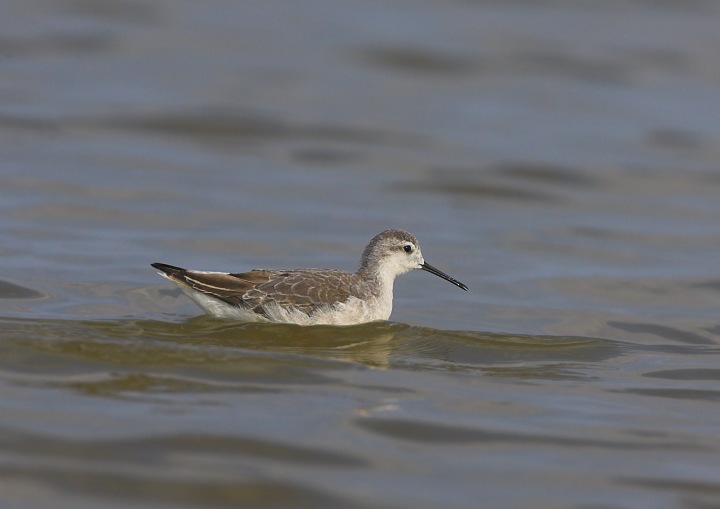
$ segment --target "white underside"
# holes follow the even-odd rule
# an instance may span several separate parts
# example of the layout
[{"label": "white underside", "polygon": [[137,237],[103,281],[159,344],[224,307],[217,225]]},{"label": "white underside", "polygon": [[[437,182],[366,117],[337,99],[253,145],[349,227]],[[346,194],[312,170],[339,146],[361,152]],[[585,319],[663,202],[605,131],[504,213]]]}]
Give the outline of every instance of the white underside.
[{"label": "white underside", "polygon": [[238,320],[248,322],[262,322],[289,323],[301,325],[351,325],[380,320],[388,320],[392,311],[392,287],[389,293],[367,301],[351,297],[347,301],[318,309],[311,315],[291,307],[282,307],[272,303],[264,309],[267,316],[258,314],[249,309],[243,308],[229,304],[179,283],[172,281],[191,299],[210,315],[221,318]]}]

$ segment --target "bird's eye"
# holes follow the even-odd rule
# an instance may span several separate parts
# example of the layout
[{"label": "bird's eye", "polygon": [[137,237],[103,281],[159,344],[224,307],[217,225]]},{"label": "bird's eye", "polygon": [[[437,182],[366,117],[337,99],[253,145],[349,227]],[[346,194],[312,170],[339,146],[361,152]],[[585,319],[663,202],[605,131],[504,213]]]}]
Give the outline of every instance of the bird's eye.
[{"label": "bird's eye", "polygon": [[412,253],[413,250],[413,246],[410,244],[405,244],[403,247],[404,251],[407,253]]}]

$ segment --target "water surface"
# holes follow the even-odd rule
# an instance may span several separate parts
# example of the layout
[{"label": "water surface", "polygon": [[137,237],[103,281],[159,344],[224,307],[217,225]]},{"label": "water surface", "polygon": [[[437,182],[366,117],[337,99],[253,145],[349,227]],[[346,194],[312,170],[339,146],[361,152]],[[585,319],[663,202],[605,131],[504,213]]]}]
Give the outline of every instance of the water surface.
[{"label": "water surface", "polygon": [[[720,347],[720,227],[718,9],[713,2],[361,2],[174,2],[65,1],[5,2],[0,20],[0,425],[0,490],[4,507],[103,508],[220,507],[477,508],[706,508],[720,505]],[[329,267],[353,270],[368,239],[389,226],[416,233],[428,261],[470,286],[467,293],[418,270],[397,280],[392,322],[340,328],[235,323],[206,317],[148,265],[163,262],[200,269],[237,271],[255,268]]]}]

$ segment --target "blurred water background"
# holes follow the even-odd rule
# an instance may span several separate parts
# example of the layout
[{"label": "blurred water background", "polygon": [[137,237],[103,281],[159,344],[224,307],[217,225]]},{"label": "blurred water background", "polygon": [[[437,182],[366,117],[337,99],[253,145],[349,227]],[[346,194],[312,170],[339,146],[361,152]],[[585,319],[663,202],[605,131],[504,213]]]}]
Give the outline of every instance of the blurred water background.
[{"label": "blurred water background", "polygon": [[[0,504],[4,509],[223,507],[702,509],[720,506],[720,121],[720,4],[713,1],[372,1],[4,0],[0,15]],[[369,237],[390,226],[416,233],[427,260],[470,286],[468,294],[426,273],[414,272],[397,280],[393,321],[346,328],[240,324],[199,316],[199,310],[148,266],[157,261],[200,269],[237,271],[255,268],[327,267],[353,270]]]}]

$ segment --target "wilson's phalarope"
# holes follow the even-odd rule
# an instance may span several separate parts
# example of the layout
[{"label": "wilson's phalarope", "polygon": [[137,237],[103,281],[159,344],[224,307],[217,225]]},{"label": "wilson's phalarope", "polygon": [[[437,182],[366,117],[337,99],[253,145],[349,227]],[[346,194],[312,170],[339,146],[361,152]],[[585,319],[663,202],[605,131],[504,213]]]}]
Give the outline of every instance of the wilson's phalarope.
[{"label": "wilson's phalarope", "polygon": [[349,325],[388,319],[392,313],[393,284],[396,277],[414,269],[422,269],[438,276],[465,290],[467,286],[425,262],[417,240],[411,233],[391,228],[380,233],[371,240],[363,252],[358,271],[353,273],[330,269],[258,270],[240,273],[211,272],[191,270],[160,263],[151,264],[165,277],[174,283],[204,310],[214,316],[241,320],[316,325],[322,324]]}]

